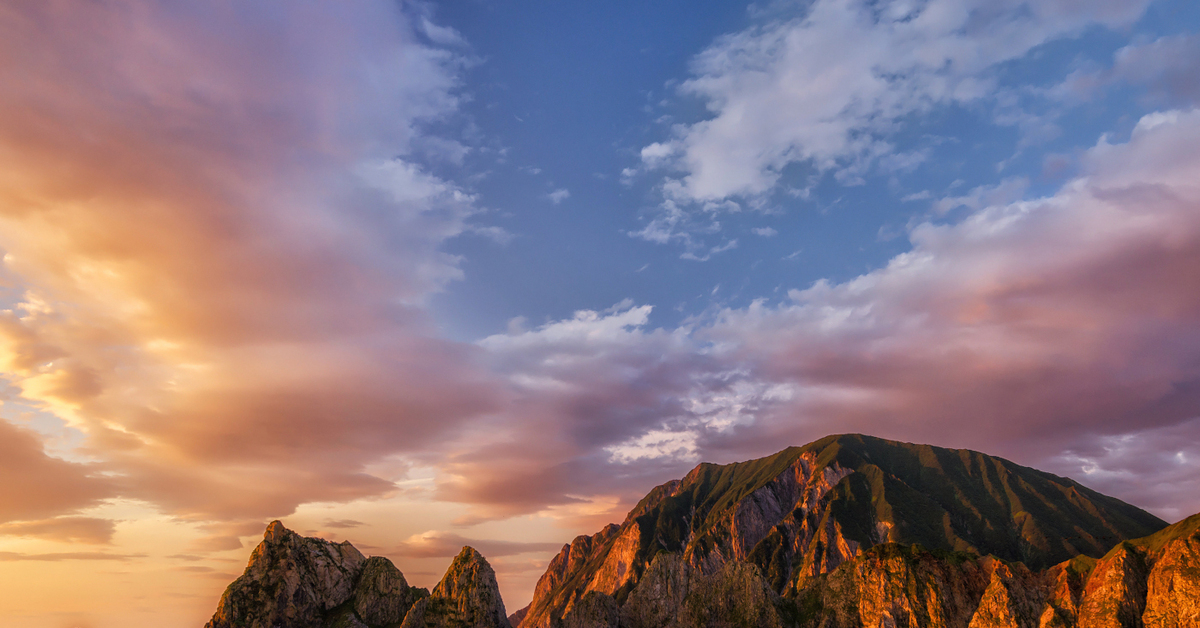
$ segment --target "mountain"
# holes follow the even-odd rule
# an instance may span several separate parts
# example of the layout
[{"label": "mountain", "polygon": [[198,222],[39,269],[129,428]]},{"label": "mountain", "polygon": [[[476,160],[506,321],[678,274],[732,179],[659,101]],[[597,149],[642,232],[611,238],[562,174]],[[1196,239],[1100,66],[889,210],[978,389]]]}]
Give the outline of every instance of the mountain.
[{"label": "mountain", "polygon": [[609,525],[593,536],[579,536],[550,561],[519,628],[554,628],[571,625],[605,626],[780,625],[852,626],[851,615],[866,621],[859,599],[900,605],[864,625],[942,625],[936,618],[966,627],[978,611],[984,613],[972,626],[1009,625],[982,619],[994,607],[996,618],[1043,612],[1047,577],[1062,581],[1068,603],[1091,572],[1089,558],[1107,560],[1110,549],[1125,539],[1146,537],[1164,528],[1166,523],[1139,509],[1067,479],[977,452],[895,442],[857,434],[829,437],[761,459],[727,465],[701,464],[681,479],[655,487],[619,525]]},{"label": "mountain", "polygon": [[1200,627],[1200,514],[1169,526],[1150,514],[1066,479],[976,452],[909,444],[858,435],[828,437],[769,457],[730,465],[701,464],[681,479],[656,487],[618,524],[575,539],[554,558],[539,581],[531,605],[507,617],[491,566],[474,548],[463,548],[433,591],[412,587],[386,557],[366,558],[350,544],[303,537],[273,521],[252,554],[244,574],[228,586],[207,628],[725,628],[1165,628]]},{"label": "mountain", "polygon": [[451,564],[443,578],[428,598],[417,601],[405,618],[401,628],[511,628],[505,610],[497,585],[494,572],[485,559],[474,548],[464,547]]},{"label": "mountain", "polygon": [[266,529],[263,540],[253,551],[245,572],[227,587],[207,628],[510,628],[492,568],[479,553],[465,546],[431,594],[426,589],[409,586],[402,573],[385,557],[366,558],[348,542],[334,543],[317,538],[303,537],[274,520]]}]

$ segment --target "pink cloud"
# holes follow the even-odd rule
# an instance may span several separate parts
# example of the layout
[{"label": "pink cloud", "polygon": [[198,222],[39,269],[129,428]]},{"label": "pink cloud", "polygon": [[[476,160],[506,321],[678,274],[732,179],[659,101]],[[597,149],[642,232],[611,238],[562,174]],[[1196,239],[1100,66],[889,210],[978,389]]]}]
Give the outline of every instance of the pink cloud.
[{"label": "pink cloud", "polygon": [[0,535],[40,538],[72,543],[107,544],[111,542],[115,526],[114,521],[90,517],[61,517],[50,519],[31,521],[23,521],[0,524]]},{"label": "pink cloud", "polygon": [[99,494],[145,500],[172,514],[200,520],[283,516],[305,501],[343,501],[391,493],[394,478],[370,476],[365,467],[387,456],[421,450],[497,404],[499,391],[477,361],[479,349],[439,339],[423,302],[460,273],[457,259],[438,250],[446,240],[468,230],[476,209],[471,194],[423,170],[405,157],[422,139],[421,125],[455,115],[458,54],[422,43],[411,17],[396,4],[288,4],[218,5],[122,0],[109,3],[40,2],[5,8],[0,30],[0,149],[0,237],[6,278],[20,296],[0,314],[0,363],[23,399],[87,435],[78,453],[102,460],[117,479],[71,487],[66,478],[76,466],[41,463],[63,477],[60,498],[35,516],[69,512]]},{"label": "pink cloud", "polygon": [[[1200,436],[1194,420],[1200,412],[1200,224],[1199,156],[1200,110],[1163,112],[1143,118],[1126,144],[1099,143],[1081,158],[1081,175],[1050,197],[1016,202],[994,199],[955,224],[922,224],[911,230],[912,250],[896,257],[885,267],[841,284],[820,282],[777,305],[758,303],[673,331],[648,329],[646,308],[580,315],[542,328],[489,338],[481,343],[513,385],[520,410],[511,412],[512,443],[477,450],[450,465],[459,479],[443,487],[443,497],[487,506],[497,513],[528,511],[606,493],[626,496],[679,473],[699,460],[725,462],[757,456],[835,432],[863,432],[911,441],[977,449],[1073,476],[1170,517],[1200,510],[1187,479],[1200,465],[1191,453]],[[1132,465],[1132,456],[1096,452],[1109,439],[1141,443],[1136,451],[1153,450],[1168,432],[1181,449],[1157,466]],[[482,474],[487,461],[497,461],[500,473]],[[546,446],[521,450],[522,439]]]},{"label": "pink cloud", "polygon": [[36,434],[0,420],[0,522],[20,522],[0,524],[0,534],[30,534],[37,531],[47,532],[53,524],[37,521],[60,513],[70,513],[96,504],[113,492],[112,482],[95,474],[100,470],[93,465],[77,464],[46,455]]}]

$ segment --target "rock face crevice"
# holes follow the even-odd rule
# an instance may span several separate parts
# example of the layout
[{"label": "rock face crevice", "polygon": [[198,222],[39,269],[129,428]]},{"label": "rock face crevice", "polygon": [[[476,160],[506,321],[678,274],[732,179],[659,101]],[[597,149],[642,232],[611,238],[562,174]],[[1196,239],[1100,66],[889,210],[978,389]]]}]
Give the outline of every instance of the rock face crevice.
[{"label": "rock face crevice", "polygon": [[277,520],[267,527],[263,541],[253,550],[245,573],[227,587],[207,628],[439,628],[510,628],[492,568],[474,549],[465,546],[433,592],[410,586],[402,573],[386,557],[365,557],[348,542],[334,543],[317,538],[304,537],[287,529]]}]

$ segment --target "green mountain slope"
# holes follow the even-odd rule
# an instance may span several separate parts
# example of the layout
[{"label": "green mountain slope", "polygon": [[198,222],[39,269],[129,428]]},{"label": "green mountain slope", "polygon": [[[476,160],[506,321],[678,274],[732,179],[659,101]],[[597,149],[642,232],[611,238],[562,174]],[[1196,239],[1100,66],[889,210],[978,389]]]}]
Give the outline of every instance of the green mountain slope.
[{"label": "green mountain slope", "polygon": [[656,487],[630,513],[620,526],[610,526],[590,537],[579,537],[557,555],[539,582],[522,628],[549,628],[556,625],[587,592],[598,592],[623,605],[657,555],[677,555],[697,577],[717,577],[733,564],[753,564],[774,594],[794,597],[809,579],[828,572],[882,543],[918,544],[930,550],[993,556],[1037,571],[1079,555],[1101,557],[1120,540],[1150,535],[1167,524],[1152,515],[1072,481],[977,452],[903,443],[859,435],[838,435],[786,450],[766,458],[728,465],[701,464],[682,479]]}]

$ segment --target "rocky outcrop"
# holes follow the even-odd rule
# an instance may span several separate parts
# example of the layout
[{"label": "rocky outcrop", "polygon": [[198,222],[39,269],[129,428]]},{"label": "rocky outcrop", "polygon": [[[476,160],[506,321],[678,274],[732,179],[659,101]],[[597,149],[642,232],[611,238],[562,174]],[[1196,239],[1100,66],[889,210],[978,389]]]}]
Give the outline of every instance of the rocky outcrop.
[{"label": "rocky outcrop", "polygon": [[866,626],[996,628],[1179,628],[1200,626],[1200,514],[1149,537],[1122,542],[1099,560],[1081,556],[1035,574],[1019,563],[1010,563],[991,557],[978,558],[971,555],[934,553],[915,546],[892,544],[877,546],[825,575],[809,580],[793,599],[798,627],[845,628]]},{"label": "rocky outcrop", "polygon": [[614,598],[607,594],[597,591],[590,591],[577,601],[564,616],[562,622],[563,628],[616,628],[620,625],[619,620],[619,608]]},{"label": "rocky outcrop", "polygon": [[919,627],[942,628],[946,627],[967,628],[982,598],[992,585],[994,561],[975,562],[960,555],[938,555],[916,546],[886,544],[872,548],[859,557],[840,566],[831,573],[809,580],[794,599],[797,610],[797,623],[802,626],[824,626],[828,628],[846,628],[861,626],[887,626],[891,628]]},{"label": "rocky outcrop", "polygon": [[484,557],[471,547],[464,547],[451,564],[443,578],[435,588],[430,596],[416,602],[403,621],[402,628],[511,628],[497,584],[494,571]]},{"label": "rocky outcrop", "polygon": [[1142,626],[1141,617],[1146,604],[1147,572],[1144,553],[1130,543],[1122,543],[1099,562],[1087,581],[1079,613],[1079,623],[1094,628],[1130,628]]},{"label": "rocky outcrop", "polygon": [[1042,576],[1045,583],[1047,600],[1046,605],[1039,619],[1039,628],[1063,628],[1077,625],[1079,609],[1082,599],[1084,584],[1098,562],[1091,557],[1080,556],[1050,568]]},{"label": "rocky outcrop", "polygon": [[381,557],[371,557],[364,563],[354,593],[352,608],[360,620],[370,626],[385,626],[402,622],[414,603],[428,596],[427,590],[420,588],[410,587],[403,575],[388,559]]},{"label": "rocky outcrop", "polygon": [[783,625],[779,608],[781,601],[753,564],[729,562],[713,573],[707,574],[690,565],[679,556],[663,553],[656,557],[620,609],[620,627],[625,628],[680,628],[694,626],[753,626],[775,628]]},{"label": "rocky outcrop", "polygon": [[[1185,525],[1178,537],[1170,540],[1159,549],[1150,551],[1151,568],[1147,578],[1146,606],[1142,618],[1146,628],[1172,628],[1188,626],[1200,626],[1200,521],[1195,521],[1196,527],[1190,530]],[[1200,519],[1200,514],[1192,519]]]},{"label": "rocky outcrop", "polygon": [[367,559],[348,542],[336,544],[320,539],[303,537],[285,528],[281,522],[275,520],[266,529],[263,541],[253,550],[246,571],[226,589],[211,620],[206,624],[206,628],[276,628],[281,625],[293,628],[322,628],[328,612],[350,600],[363,565]]},{"label": "rocky outcrop", "polygon": [[1148,537],[1121,543],[1101,559],[1086,581],[1078,615],[1078,625],[1082,628],[1123,627],[1169,628],[1200,626],[1200,513]]},{"label": "rocky outcrop", "polygon": [[262,543],[254,549],[244,574],[228,586],[207,628],[420,628],[510,628],[492,568],[473,548],[464,547],[431,595],[426,589],[410,586],[403,575],[386,557],[366,558],[348,542],[338,543],[300,536],[276,521],[268,526]]}]

